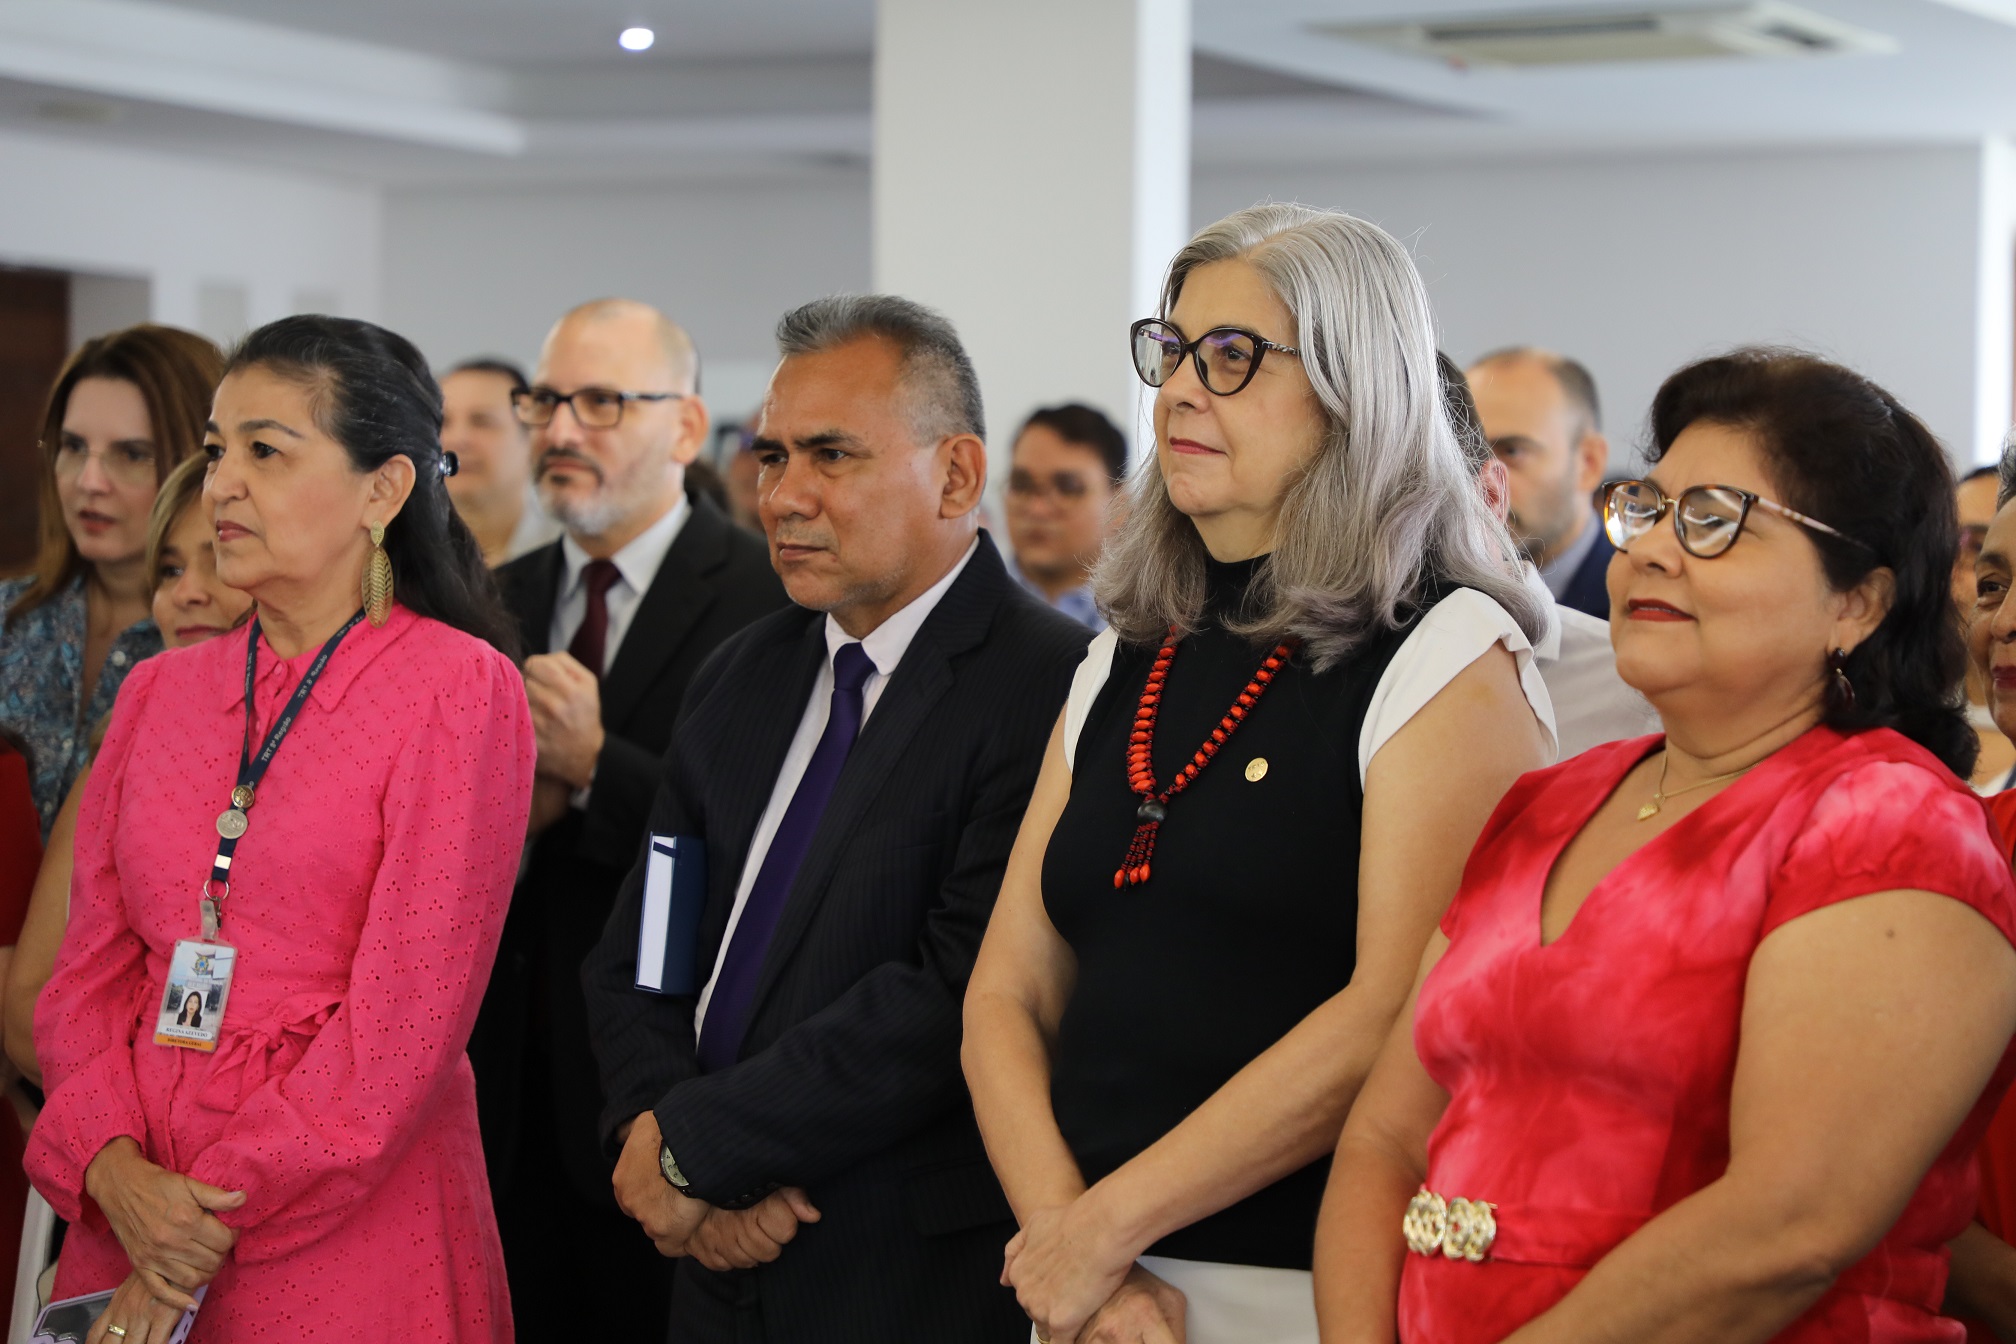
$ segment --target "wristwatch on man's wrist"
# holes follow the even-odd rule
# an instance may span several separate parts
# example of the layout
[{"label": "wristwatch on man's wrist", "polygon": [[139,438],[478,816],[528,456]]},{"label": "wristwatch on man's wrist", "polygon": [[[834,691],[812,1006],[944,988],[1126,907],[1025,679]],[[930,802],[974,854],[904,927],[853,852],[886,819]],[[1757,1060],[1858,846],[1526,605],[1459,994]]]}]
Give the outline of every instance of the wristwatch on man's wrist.
[{"label": "wristwatch on man's wrist", "polygon": [[691,1197],[690,1183],[680,1168],[669,1145],[661,1143],[661,1152],[659,1162],[661,1174],[666,1181],[682,1194]]}]

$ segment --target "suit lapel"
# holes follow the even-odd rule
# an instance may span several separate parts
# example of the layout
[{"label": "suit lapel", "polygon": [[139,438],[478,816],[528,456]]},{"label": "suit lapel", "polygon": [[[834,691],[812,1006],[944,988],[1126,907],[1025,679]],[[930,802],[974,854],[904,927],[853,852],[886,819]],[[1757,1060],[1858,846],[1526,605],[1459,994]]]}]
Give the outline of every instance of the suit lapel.
[{"label": "suit lapel", "polygon": [[955,680],[951,659],[982,642],[1009,580],[989,537],[982,531],[975,554],[916,635],[849,754],[773,934],[747,1019],[752,1024],[826,893],[840,857],[918,732]]},{"label": "suit lapel", "polygon": [[691,512],[665,556],[637,608],[601,687],[603,723],[612,727],[624,724],[713,599],[713,590],[703,581],[727,559],[727,522],[707,499],[694,497]]},{"label": "suit lapel", "polygon": [[521,637],[526,655],[549,653],[552,620],[565,570],[561,544],[556,541],[525,558],[530,572],[520,589],[520,600],[509,602],[513,609],[521,613]]},{"label": "suit lapel", "polygon": [[720,767],[724,776],[748,781],[748,788],[718,790],[722,805],[714,809],[710,847],[718,842],[718,858],[710,858],[710,896],[699,934],[699,965],[710,969],[717,960],[753,838],[827,655],[823,619],[814,615],[799,637],[772,645],[741,675],[737,703],[749,707],[737,717],[748,727],[728,734]]}]

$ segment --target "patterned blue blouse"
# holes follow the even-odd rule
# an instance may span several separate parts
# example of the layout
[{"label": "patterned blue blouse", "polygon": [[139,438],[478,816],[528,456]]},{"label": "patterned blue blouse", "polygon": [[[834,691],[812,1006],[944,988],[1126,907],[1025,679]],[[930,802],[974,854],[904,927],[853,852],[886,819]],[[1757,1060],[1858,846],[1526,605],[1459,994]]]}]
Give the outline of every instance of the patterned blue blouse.
[{"label": "patterned blue blouse", "polygon": [[[7,627],[0,627],[0,722],[26,739],[32,763],[31,789],[45,840],[66,793],[88,760],[91,731],[111,710],[120,685],[136,663],[162,650],[164,642],[151,618],[127,627],[113,641],[88,706],[79,705],[87,631],[86,582],[81,576],[67,589]],[[10,606],[33,581],[27,578],[0,583],[0,614]]]}]

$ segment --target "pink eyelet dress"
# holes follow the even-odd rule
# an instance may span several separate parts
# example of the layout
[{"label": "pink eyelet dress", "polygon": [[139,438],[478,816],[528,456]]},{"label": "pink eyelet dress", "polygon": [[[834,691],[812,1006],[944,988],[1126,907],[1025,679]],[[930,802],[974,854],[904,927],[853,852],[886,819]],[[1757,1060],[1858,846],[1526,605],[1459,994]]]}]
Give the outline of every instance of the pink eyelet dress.
[{"label": "pink eyelet dress", "polygon": [[[382,629],[362,622],[341,642],[263,779],[235,860],[221,934],[240,954],[215,1054],[154,1044],[153,1027],[174,942],[199,936],[198,894],[216,845],[215,818],[228,802],[242,742],[246,630],[144,661],[129,677],[87,789],[79,821],[70,921],[53,976],[37,1008],[35,1037],[49,1100],[31,1137],[26,1166],[35,1185],[70,1224],[55,1288],[64,1297],[117,1286],[130,1264],[84,1185],[86,1166],[113,1138],[129,1136],[157,1164],[249,1198],[223,1218],[240,1236],[203,1307],[193,1337],[204,1344],[259,1340],[510,1341],[513,1324],[477,1127],[472,1074],[464,1050],[509,903],[529,807],[535,748],[525,693],[513,664],[481,641],[397,606]],[[262,644],[253,707],[261,739],[316,653],[283,661]]]}]

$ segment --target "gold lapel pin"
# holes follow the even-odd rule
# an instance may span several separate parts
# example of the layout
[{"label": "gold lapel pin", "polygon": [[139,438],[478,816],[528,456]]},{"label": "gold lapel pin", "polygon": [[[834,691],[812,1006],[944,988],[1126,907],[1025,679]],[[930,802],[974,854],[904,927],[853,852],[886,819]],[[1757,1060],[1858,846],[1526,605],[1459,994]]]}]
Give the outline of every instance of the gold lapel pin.
[{"label": "gold lapel pin", "polygon": [[1257,782],[1264,778],[1268,771],[1270,765],[1265,757],[1255,757],[1245,766],[1244,775],[1249,782]]}]

